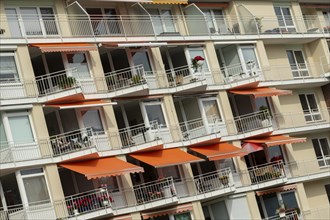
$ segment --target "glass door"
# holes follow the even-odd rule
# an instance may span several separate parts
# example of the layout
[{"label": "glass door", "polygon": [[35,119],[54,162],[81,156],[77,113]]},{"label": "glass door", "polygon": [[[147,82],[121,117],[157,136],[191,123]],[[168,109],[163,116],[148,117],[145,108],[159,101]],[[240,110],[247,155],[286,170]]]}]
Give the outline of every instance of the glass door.
[{"label": "glass door", "polygon": [[201,112],[203,112],[203,117],[204,123],[205,123],[208,130],[208,133],[219,132],[219,124],[221,121],[221,117],[220,112],[218,106],[217,100],[214,98],[210,99],[210,98],[206,99],[203,99],[201,100],[202,108]]},{"label": "glass door", "polygon": [[241,61],[244,72],[248,73],[248,75],[252,76],[257,74],[258,70],[260,69],[259,66],[258,60],[256,55],[255,48],[253,47],[242,47],[240,48],[241,52]]},{"label": "glass door", "polygon": [[25,34],[29,36],[40,35],[42,35],[43,34],[42,29],[39,18],[37,8],[31,8],[27,7],[25,8],[20,8],[20,11],[22,16],[23,24],[24,24]]},{"label": "glass door", "polygon": [[300,94],[299,97],[306,121],[309,122],[318,121],[322,119],[317,103],[316,99],[314,95],[315,94]]},{"label": "glass door", "polygon": [[19,23],[18,16],[15,8],[6,8],[5,10],[7,18],[10,31],[12,37],[21,37],[22,35],[21,27]]},{"label": "glass door", "polygon": [[77,70],[75,71],[69,71],[71,72],[73,77],[78,78],[90,78],[90,74],[88,65],[87,58],[85,53],[68,53],[64,55],[67,61],[67,65],[68,69],[74,68]]},{"label": "glass door", "polygon": [[281,33],[290,32],[295,32],[296,30],[293,20],[292,16],[291,15],[290,8],[288,7],[274,7],[275,13],[277,17],[278,23],[279,21],[279,26]]},{"label": "glass door", "polygon": [[307,66],[304,59],[303,52],[299,50],[287,50],[287,55],[289,60],[292,73],[294,78],[304,77],[309,76],[309,74]]}]

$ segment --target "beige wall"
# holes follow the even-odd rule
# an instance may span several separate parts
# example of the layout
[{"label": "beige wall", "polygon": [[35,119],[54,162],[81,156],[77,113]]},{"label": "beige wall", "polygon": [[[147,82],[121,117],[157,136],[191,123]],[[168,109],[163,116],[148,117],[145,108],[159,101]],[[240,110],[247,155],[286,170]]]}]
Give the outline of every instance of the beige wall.
[{"label": "beige wall", "polygon": [[319,181],[306,182],[303,184],[305,188],[305,190],[309,205],[311,210],[315,209],[319,209],[326,208],[330,209],[329,201],[327,195],[325,188],[325,184],[326,185],[330,184],[330,180],[328,177],[327,179],[317,180]]}]

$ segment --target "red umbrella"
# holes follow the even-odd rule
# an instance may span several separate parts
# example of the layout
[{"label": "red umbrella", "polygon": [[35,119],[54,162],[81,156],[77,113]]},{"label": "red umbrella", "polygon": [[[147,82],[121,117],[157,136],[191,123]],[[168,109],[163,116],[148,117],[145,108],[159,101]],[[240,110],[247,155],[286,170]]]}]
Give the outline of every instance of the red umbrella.
[{"label": "red umbrella", "polygon": [[241,146],[243,146],[243,150],[248,151],[246,152],[250,153],[262,150],[264,149],[262,146],[254,143],[245,143]]}]

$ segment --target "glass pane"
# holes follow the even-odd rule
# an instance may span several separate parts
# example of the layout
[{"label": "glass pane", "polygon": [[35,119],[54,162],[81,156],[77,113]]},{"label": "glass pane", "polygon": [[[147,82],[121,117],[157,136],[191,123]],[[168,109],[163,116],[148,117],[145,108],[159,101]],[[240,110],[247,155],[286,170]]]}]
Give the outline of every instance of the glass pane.
[{"label": "glass pane", "polygon": [[94,109],[95,110],[89,110],[80,112],[82,113],[83,122],[85,127],[86,128],[92,128],[93,132],[103,132],[104,130],[101,120],[100,116],[99,111]]},{"label": "glass pane", "polygon": [[277,16],[282,16],[281,10],[280,7],[274,7],[275,13]]},{"label": "glass pane", "polygon": [[115,9],[104,9],[105,17],[106,15],[108,29],[111,34],[117,34],[121,33],[120,28],[117,17]]},{"label": "glass pane", "polygon": [[2,143],[6,143],[7,141],[7,139],[4,127],[2,120],[1,114],[0,113],[0,148],[3,147],[7,147],[3,144],[1,144]]},{"label": "glass pane", "polygon": [[101,8],[88,8],[86,9],[87,13],[92,16],[90,16],[93,29],[94,33],[94,34],[98,35],[102,35],[106,34],[105,22],[104,24],[103,19]]},{"label": "glass pane", "polygon": [[162,23],[159,13],[158,9],[148,9],[148,11],[151,16],[152,22],[154,26],[156,34],[159,34],[164,32]]},{"label": "glass pane", "polygon": [[24,25],[26,35],[42,35],[42,31],[38,15],[37,9],[35,8],[20,8],[21,14],[22,14],[22,18]]},{"label": "glass pane", "polygon": [[15,61],[14,56],[0,56],[0,81],[12,81],[16,79],[18,79],[18,74],[16,65]]},{"label": "glass pane", "polygon": [[152,124],[153,121],[156,121],[160,127],[166,127],[166,124],[165,120],[161,106],[162,105],[146,105],[145,107],[147,114],[148,119],[150,124]]},{"label": "glass pane", "polygon": [[323,157],[320,146],[319,141],[318,139],[312,139],[312,141],[315,153],[317,157],[317,158],[321,158]]},{"label": "glass pane", "polygon": [[[203,15],[205,15],[208,26],[210,29],[211,33],[214,33],[218,30],[216,30],[214,25],[213,20],[211,13],[212,12],[208,9],[205,9],[201,11],[205,14]],[[213,31],[212,29],[213,27]]]},{"label": "glass pane", "polygon": [[214,217],[215,216],[216,216],[218,220],[219,219],[230,219],[227,211],[226,206],[224,201],[222,201],[211,205],[211,209]]},{"label": "glass pane", "polygon": [[169,10],[161,10],[161,18],[164,23],[166,30],[166,32],[175,32],[175,27],[172,17],[171,11]]},{"label": "glass pane", "polygon": [[202,67],[204,71],[209,71],[208,68],[207,60],[206,59],[203,49],[199,49],[197,50],[189,50],[190,58],[193,59],[197,56],[200,56],[204,58],[204,60],[205,58],[204,63]]},{"label": "glass pane", "polygon": [[304,64],[305,63],[302,51],[294,51],[295,56],[296,60],[297,63],[300,64]]},{"label": "glass pane", "polygon": [[151,66],[150,64],[148,55],[146,51],[139,51],[137,52],[132,52],[132,57],[134,65],[143,65],[145,71],[151,71]]},{"label": "glass pane", "polygon": [[57,27],[56,25],[54,13],[52,8],[40,8],[41,15],[43,20],[43,22],[46,32],[46,34],[51,35],[58,35]]},{"label": "glass pane", "polygon": [[276,196],[276,194],[271,194],[263,196],[263,200],[267,214],[268,218],[269,217],[276,215],[276,209],[280,208],[279,207],[279,203],[278,200]]},{"label": "glass pane", "polygon": [[49,202],[50,200],[44,176],[37,176],[35,177],[23,178],[23,181],[27,198],[30,205],[32,204],[36,204],[45,202]]},{"label": "glass pane", "polygon": [[191,217],[190,213],[183,213],[181,214],[177,214],[174,216],[175,220],[191,220]]},{"label": "glass pane", "polygon": [[216,100],[209,100],[205,101],[202,101],[204,110],[209,123],[213,123],[215,119],[220,119],[220,115],[217,104]]},{"label": "glass pane", "polygon": [[22,36],[21,29],[19,24],[17,15],[16,10],[17,9],[5,9],[6,15],[8,20],[9,30],[10,28],[11,37],[20,37]]},{"label": "glass pane", "polygon": [[72,54],[68,54],[66,55],[68,60],[68,67],[71,68],[76,68],[77,70],[76,75],[73,77],[80,78],[90,78],[90,75],[86,57],[87,56],[83,53],[76,53]]},{"label": "glass pane", "polygon": [[305,113],[309,113],[309,109],[307,101],[305,95],[299,95],[299,98],[303,109]]},{"label": "glass pane", "polygon": [[298,208],[298,205],[296,200],[295,193],[293,192],[286,192],[288,193],[283,193],[281,194],[284,205],[287,209]]},{"label": "glass pane", "polygon": [[[0,179],[2,186],[6,203],[7,206],[11,206],[15,205],[22,204],[20,193],[17,182],[16,178],[15,173],[10,173],[12,174],[5,175],[0,177]],[[6,219],[8,218],[3,218]]]},{"label": "glass pane", "polygon": [[241,48],[243,56],[244,62],[245,63],[248,70],[251,70],[256,67],[257,68],[259,68],[258,62],[256,56],[254,48]]},{"label": "glass pane", "polygon": [[295,59],[293,53],[294,52],[290,50],[285,52],[287,52],[287,54],[289,61],[290,65],[296,67],[296,64]]},{"label": "glass pane", "polygon": [[14,144],[30,143],[33,142],[33,136],[31,127],[30,123],[29,118],[28,116],[16,116],[14,117],[8,117],[8,119]]},{"label": "glass pane", "polygon": [[330,150],[328,142],[326,138],[323,138],[319,140],[320,142],[320,143],[323,153],[324,156],[330,156]]},{"label": "glass pane", "polygon": [[268,150],[270,162],[278,161],[283,160],[283,158],[281,148],[280,146],[271,146],[273,147],[269,147]]},{"label": "glass pane", "polygon": [[308,100],[309,106],[312,112],[313,111],[318,111],[318,107],[315,99],[315,96],[311,94],[307,94],[309,95],[306,95]]},{"label": "glass pane", "polygon": [[171,177],[173,177],[174,180],[179,180],[180,178],[179,169],[178,171],[178,166],[169,166],[171,167],[161,168],[162,170],[163,175],[162,178]]}]

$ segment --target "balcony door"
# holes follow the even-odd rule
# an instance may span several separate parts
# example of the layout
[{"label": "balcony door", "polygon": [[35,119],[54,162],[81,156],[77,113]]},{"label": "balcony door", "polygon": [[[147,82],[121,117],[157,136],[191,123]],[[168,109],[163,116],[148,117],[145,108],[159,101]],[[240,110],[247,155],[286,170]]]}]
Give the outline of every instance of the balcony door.
[{"label": "balcony door", "polygon": [[152,71],[152,65],[150,59],[149,51],[146,49],[141,49],[135,50],[131,49],[130,51],[129,49],[128,55],[129,61],[131,66],[135,66],[142,65],[145,71],[149,72]]},{"label": "balcony door", "polygon": [[[65,62],[66,68],[67,69],[74,69],[77,71],[69,71],[68,75],[69,76],[79,79],[88,79],[91,77],[88,60],[87,58],[87,54],[83,52],[78,52],[76,53],[67,53],[63,54],[64,64]],[[73,75],[69,75],[69,74],[71,74]]]},{"label": "balcony door", "polygon": [[300,94],[299,97],[300,101],[304,114],[306,122],[312,122],[321,120],[322,118],[319,108],[317,104],[316,98],[314,94]]},{"label": "balcony door", "polygon": [[210,33],[213,34],[224,34],[228,33],[228,30],[223,13],[223,11],[219,9],[202,9],[203,14],[204,13]]},{"label": "balcony door", "polygon": [[289,60],[292,73],[294,78],[307,77],[309,76],[309,74],[306,62],[302,51],[300,50],[287,50],[287,55]]},{"label": "balcony door", "polygon": [[170,9],[147,9],[147,10],[151,16],[151,18],[156,34],[173,33],[176,31],[175,25],[173,19],[172,14]]},{"label": "balcony door", "polygon": [[275,8],[274,6],[275,14],[276,14],[279,25],[280,30],[282,33],[289,32],[295,32],[296,30],[294,23],[293,18],[290,11],[290,7],[284,6],[276,6]]},{"label": "balcony door", "polygon": [[86,8],[86,11],[90,16],[93,30],[95,35],[114,35],[119,34],[121,33],[119,25],[117,16],[116,11],[114,8]]},{"label": "balcony door", "polygon": [[202,113],[202,115],[203,121],[207,128],[209,133],[219,132],[220,130],[220,124],[222,121],[221,115],[219,110],[219,106],[216,98],[201,98],[203,99],[199,99],[199,104],[200,110]]}]

